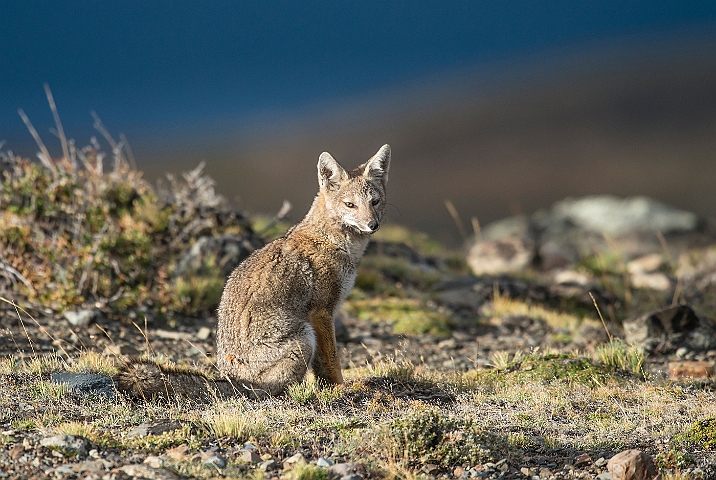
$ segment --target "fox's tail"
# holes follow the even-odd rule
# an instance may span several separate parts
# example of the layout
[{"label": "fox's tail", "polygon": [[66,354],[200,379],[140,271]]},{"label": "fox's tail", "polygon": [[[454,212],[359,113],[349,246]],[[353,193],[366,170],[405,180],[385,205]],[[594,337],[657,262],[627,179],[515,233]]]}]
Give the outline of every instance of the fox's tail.
[{"label": "fox's tail", "polygon": [[215,379],[205,373],[188,369],[180,366],[165,366],[148,360],[134,359],[126,363],[118,374],[113,379],[118,391],[124,393],[132,398],[146,401],[159,399],[169,401],[177,399],[186,399],[206,402],[241,396],[252,398],[262,398],[266,396],[263,392],[255,390],[249,385],[241,384],[235,384],[228,379]]}]

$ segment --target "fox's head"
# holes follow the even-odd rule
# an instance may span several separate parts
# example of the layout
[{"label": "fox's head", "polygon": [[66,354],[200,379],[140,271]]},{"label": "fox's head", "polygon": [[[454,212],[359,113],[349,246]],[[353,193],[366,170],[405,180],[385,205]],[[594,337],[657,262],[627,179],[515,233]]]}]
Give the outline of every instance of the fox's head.
[{"label": "fox's head", "polygon": [[320,189],[319,194],[324,197],[326,210],[332,221],[338,222],[345,227],[364,235],[371,234],[378,230],[385,211],[385,197],[391,153],[389,145],[384,145],[372,158],[352,171],[347,171],[327,152],[321,153],[318,163],[318,177]]}]

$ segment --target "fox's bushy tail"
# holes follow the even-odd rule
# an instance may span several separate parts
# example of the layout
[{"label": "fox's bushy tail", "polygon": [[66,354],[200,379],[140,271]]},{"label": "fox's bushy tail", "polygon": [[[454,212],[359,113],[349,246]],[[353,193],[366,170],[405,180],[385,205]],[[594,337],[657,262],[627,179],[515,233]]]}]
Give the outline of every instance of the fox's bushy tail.
[{"label": "fox's bushy tail", "polygon": [[134,359],[126,363],[121,370],[113,379],[118,391],[125,394],[134,399],[147,401],[156,400],[170,401],[180,399],[184,399],[208,402],[240,396],[252,398],[262,398],[266,395],[246,384],[235,384],[228,379],[221,378],[217,379],[205,373],[180,366],[173,366],[161,365],[150,360]]}]

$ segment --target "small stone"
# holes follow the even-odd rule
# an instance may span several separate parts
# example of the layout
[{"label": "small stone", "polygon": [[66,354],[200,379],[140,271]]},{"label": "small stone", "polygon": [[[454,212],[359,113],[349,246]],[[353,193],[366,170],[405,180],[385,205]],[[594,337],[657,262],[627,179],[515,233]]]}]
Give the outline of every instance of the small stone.
[{"label": "small stone", "polygon": [[207,327],[201,327],[198,331],[196,335],[197,339],[202,340],[207,340],[211,335],[211,329]]},{"label": "small stone", "polygon": [[521,473],[526,476],[531,476],[531,472],[529,468],[527,467],[522,467],[520,470]]},{"label": "small stone", "polygon": [[585,453],[583,453],[574,458],[574,465],[577,466],[581,466],[589,464],[593,461],[589,454]]},{"label": "small stone", "polygon": [[607,468],[613,480],[652,480],[657,476],[658,472],[652,458],[648,455],[636,449],[630,449],[622,452],[611,458],[607,464]]},{"label": "small stone", "polygon": [[227,463],[225,459],[217,455],[213,455],[203,460],[203,463],[213,465],[218,468],[223,468],[225,467]]},{"label": "small stone", "polygon": [[75,475],[76,472],[72,469],[72,466],[68,465],[61,465],[54,469],[55,474],[68,475]]},{"label": "small stone", "polygon": [[500,239],[477,242],[471,247],[467,257],[467,262],[475,276],[488,275],[498,275],[508,273],[512,273],[523,270],[532,264],[535,253],[535,245],[531,240],[514,237],[505,237]]},{"label": "small stone", "polygon": [[71,435],[55,435],[57,436],[47,437],[42,439],[40,445],[45,447],[58,449],[71,454],[86,454],[91,443],[84,437]]},{"label": "small stone", "polygon": [[358,465],[354,463],[350,462],[345,462],[343,463],[337,463],[329,467],[328,468],[329,473],[337,477],[341,477],[348,476],[354,474],[358,471]]},{"label": "small stone", "polygon": [[263,471],[268,471],[273,469],[276,468],[277,464],[275,460],[273,459],[269,459],[259,464],[259,468]]},{"label": "small stone", "polygon": [[153,435],[159,435],[163,433],[179,429],[182,427],[181,423],[175,420],[167,419],[157,420],[157,421],[140,424],[128,433],[128,437],[141,437]]},{"label": "small stone", "polygon": [[664,264],[664,257],[660,254],[650,254],[635,259],[627,263],[626,267],[628,272],[633,275],[637,273],[652,273],[658,270]]},{"label": "small stone", "polygon": [[665,274],[657,272],[658,273],[647,273],[640,272],[631,274],[631,283],[633,287],[641,289],[646,289],[660,291],[666,291],[670,290],[672,286],[672,282]]},{"label": "small stone", "polygon": [[333,462],[322,457],[321,457],[317,460],[316,464],[317,466],[322,467],[329,467],[334,464],[333,463]]},{"label": "small stone", "polygon": [[93,309],[91,310],[67,311],[63,313],[64,318],[73,326],[78,327],[87,327],[98,315],[99,311]]},{"label": "small stone", "polygon": [[458,478],[462,477],[462,475],[466,473],[465,469],[461,467],[456,467],[453,472],[454,477]]},{"label": "small stone", "polygon": [[541,468],[539,472],[539,477],[542,478],[548,478],[553,475],[553,473],[550,469],[546,468]]},{"label": "small stone", "polygon": [[257,463],[261,462],[261,458],[255,451],[249,450],[243,450],[240,459],[245,462],[250,463]]},{"label": "small stone", "polygon": [[185,459],[187,455],[186,454],[190,447],[186,444],[183,444],[168,450],[164,453],[171,459],[179,461]]},{"label": "small stone", "polygon": [[340,480],[361,480],[364,478],[360,475],[356,474],[351,474],[353,475],[348,475],[340,477]]},{"label": "small stone", "polygon": [[162,468],[164,463],[162,459],[158,457],[154,456],[149,456],[142,462],[145,464],[153,468]]},{"label": "small stone", "polygon": [[242,450],[255,451],[258,449],[257,446],[249,442],[245,442],[242,448]]},{"label": "small stone", "polygon": [[607,464],[607,460],[603,457],[600,457],[600,458],[596,460],[594,464],[598,467],[600,468]]},{"label": "small stone", "polygon": [[670,362],[669,365],[670,378],[673,380],[707,380],[710,378],[714,377],[715,371],[714,364],[711,362],[697,361],[682,361],[678,362]]},{"label": "small stone", "polygon": [[21,457],[24,453],[24,447],[21,445],[15,445],[9,452],[9,456],[12,460],[16,460]]},{"label": "small stone", "polygon": [[299,452],[283,461],[283,469],[290,469],[298,465],[306,465],[307,462],[304,456]]},{"label": "small stone", "polygon": [[103,472],[106,470],[107,466],[104,461],[98,460],[88,460],[83,462],[76,464],[72,466],[73,471],[77,473],[92,472]]},{"label": "small stone", "polygon": [[147,465],[131,464],[119,468],[120,471],[131,477],[137,477],[150,480],[179,480],[178,476],[172,472],[165,469],[156,469]]},{"label": "small stone", "polygon": [[613,480],[612,474],[608,472],[604,472],[596,476],[596,479],[599,480]]}]

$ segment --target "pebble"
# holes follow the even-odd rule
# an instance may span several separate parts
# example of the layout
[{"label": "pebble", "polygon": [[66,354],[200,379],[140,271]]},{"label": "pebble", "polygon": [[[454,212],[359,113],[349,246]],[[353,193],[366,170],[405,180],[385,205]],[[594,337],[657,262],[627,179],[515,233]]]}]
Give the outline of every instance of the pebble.
[{"label": "pebble", "polygon": [[[203,460],[203,463],[216,466],[218,468],[223,468],[225,467],[227,463],[225,459],[217,455],[213,455]],[[259,456],[255,454],[254,454],[257,458]]]},{"label": "pebble", "polygon": [[356,473],[358,469],[357,464],[350,462],[346,462],[342,463],[337,463],[329,467],[328,468],[329,473],[337,477],[343,477],[351,475]]},{"label": "pebble", "polygon": [[243,450],[240,459],[245,462],[250,463],[257,463],[261,462],[261,458],[255,451],[251,450]]},{"label": "pebble", "polygon": [[86,454],[88,450],[90,443],[86,438],[80,436],[68,435],[57,435],[44,438],[40,441],[40,445],[45,447],[58,449],[71,454]]},{"label": "pebble", "polygon": [[127,475],[131,477],[137,477],[150,480],[179,480],[178,476],[172,472],[165,469],[156,469],[146,465],[131,464],[121,467],[119,470]]},{"label": "pebble", "polygon": [[266,471],[274,469],[277,465],[276,461],[273,459],[269,459],[259,464],[259,469],[263,470],[261,471]]},{"label": "pebble", "polygon": [[607,464],[607,460],[603,457],[601,457],[595,461],[594,464],[596,466],[600,468],[606,465]]},{"label": "pebble", "polygon": [[361,480],[364,478],[360,475],[356,474],[351,474],[353,475],[347,475],[340,477],[340,480]]},{"label": "pebble", "polygon": [[612,476],[611,473],[607,472],[604,472],[596,476],[597,480],[612,480]]},{"label": "pebble", "polygon": [[127,435],[130,437],[143,437],[153,435],[158,435],[167,432],[179,429],[182,427],[181,423],[175,420],[165,419],[141,424],[131,430]]},{"label": "pebble", "polygon": [[164,463],[162,459],[156,456],[148,456],[143,462],[144,464],[149,466],[153,468],[162,468]]},{"label": "pebble", "polygon": [[333,465],[333,462],[322,457],[321,457],[317,460],[316,464],[317,466],[322,467],[329,467]]},{"label": "pebble", "polygon": [[307,464],[305,457],[299,452],[283,461],[283,469],[290,469],[297,465],[303,465]]},{"label": "pebble", "polygon": [[196,335],[196,337],[200,340],[207,340],[211,335],[211,329],[207,327],[201,327],[198,331]]}]

